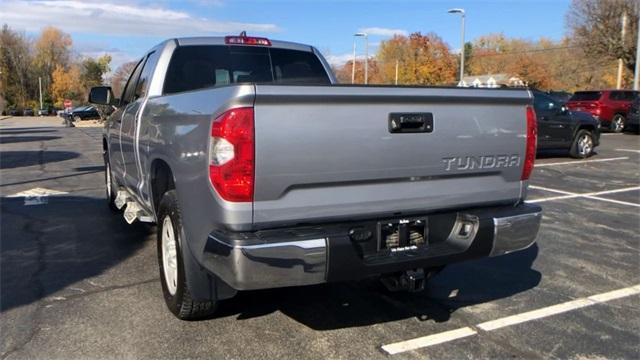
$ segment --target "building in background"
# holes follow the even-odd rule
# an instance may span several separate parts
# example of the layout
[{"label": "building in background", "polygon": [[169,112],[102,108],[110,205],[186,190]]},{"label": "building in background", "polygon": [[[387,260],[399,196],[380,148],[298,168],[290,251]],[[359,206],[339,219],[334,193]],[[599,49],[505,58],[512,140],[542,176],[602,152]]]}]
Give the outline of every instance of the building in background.
[{"label": "building in background", "polygon": [[501,73],[503,74],[494,74],[471,76],[465,76],[463,79],[463,86],[470,87],[490,88],[511,87],[524,87],[528,84],[517,76]]}]

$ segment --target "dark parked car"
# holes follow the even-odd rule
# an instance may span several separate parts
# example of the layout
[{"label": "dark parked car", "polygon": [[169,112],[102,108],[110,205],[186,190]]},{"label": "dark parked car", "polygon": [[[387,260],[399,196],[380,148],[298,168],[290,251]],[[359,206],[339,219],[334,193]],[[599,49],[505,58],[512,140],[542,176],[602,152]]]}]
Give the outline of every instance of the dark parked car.
[{"label": "dark parked car", "polygon": [[77,121],[89,119],[99,119],[100,115],[94,106],[81,106],[73,109],[68,115],[73,121]]},{"label": "dark parked car", "polygon": [[575,93],[567,103],[567,105],[571,110],[588,112],[599,120],[603,127],[607,128],[615,132],[623,132],[632,101],[638,97],[638,92],[629,90],[603,90],[601,91],[580,91]]},{"label": "dark parked car", "polygon": [[9,109],[7,112],[8,115],[11,116],[21,116],[23,112],[17,109]]},{"label": "dark parked car", "polygon": [[27,108],[23,110],[23,115],[26,116],[34,116],[34,112],[33,109],[29,108]]},{"label": "dark parked car", "polygon": [[572,96],[573,94],[568,92],[562,91],[548,91],[544,93],[548,95],[551,97],[555,100],[562,103],[567,103]]},{"label": "dark parked car", "polygon": [[633,101],[627,117],[627,122],[625,128],[625,130],[631,131],[636,133],[640,133],[640,97],[635,97],[637,98]]},{"label": "dark parked car", "polygon": [[557,101],[545,93],[534,91],[534,109],[536,113],[538,126],[538,151],[551,150],[569,149],[569,156],[576,158],[585,158],[592,155],[595,147],[599,145],[600,131],[600,122],[588,113],[569,110],[563,103]]}]

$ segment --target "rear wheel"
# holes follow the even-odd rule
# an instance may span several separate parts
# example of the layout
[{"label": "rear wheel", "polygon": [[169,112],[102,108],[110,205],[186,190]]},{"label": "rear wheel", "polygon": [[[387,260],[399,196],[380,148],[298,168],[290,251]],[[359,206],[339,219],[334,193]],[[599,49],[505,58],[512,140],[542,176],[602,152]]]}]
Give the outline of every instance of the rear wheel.
[{"label": "rear wheel", "polygon": [[624,129],[625,124],[625,120],[626,120],[624,116],[620,114],[616,114],[612,119],[610,127],[610,130],[614,132],[619,133],[623,131]]},{"label": "rear wheel", "polygon": [[175,316],[183,320],[193,320],[212,315],[216,308],[216,302],[211,300],[199,301],[192,298],[185,276],[185,269],[181,245],[184,241],[184,232],[182,226],[181,214],[178,204],[175,190],[170,190],[164,194],[159,206],[158,217],[157,250],[161,284],[166,305]]},{"label": "rear wheel", "polygon": [[115,200],[117,195],[117,186],[113,178],[109,161],[108,156],[105,156],[105,178],[106,200],[107,198],[109,208],[114,211],[120,211],[115,204]]},{"label": "rear wheel", "polygon": [[579,158],[583,159],[588,157],[592,155],[594,148],[594,140],[592,132],[585,130],[579,130],[574,139],[572,146],[570,150],[570,156],[574,158]]}]

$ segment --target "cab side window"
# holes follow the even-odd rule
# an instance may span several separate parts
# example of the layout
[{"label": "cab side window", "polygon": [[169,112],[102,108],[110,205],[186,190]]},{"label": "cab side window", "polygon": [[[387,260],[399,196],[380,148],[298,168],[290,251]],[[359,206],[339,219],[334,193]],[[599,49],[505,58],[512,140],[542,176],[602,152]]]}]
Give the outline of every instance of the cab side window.
[{"label": "cab side window", "polygon": [[146,61],[143,65],[139,80],[138,79],[134,94],[134,101],[147,95],[148,90],[152,75],[159,56],[157,52],[154,51],[149,54]]},{"label": "cab side window", "polygon": [[124,90],[122,97],[120,101],[120,106],[125,106],[135,100],[135,92],[137,83],[140,76],[145,59],[143,58],[136,66],[130,77]]}]

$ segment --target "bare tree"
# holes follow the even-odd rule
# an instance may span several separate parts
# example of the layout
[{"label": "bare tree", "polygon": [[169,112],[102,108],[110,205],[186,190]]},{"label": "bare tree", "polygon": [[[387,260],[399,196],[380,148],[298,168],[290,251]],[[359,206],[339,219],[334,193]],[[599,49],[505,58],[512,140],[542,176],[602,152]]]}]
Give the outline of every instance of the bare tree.
[{"label": "bare tree", "polygon": [[[640,9],[640,2],[636,0],[573,0],[570,9],[566,16],[566,21],[572,37],[576,45],[582,48],[586,55],[595,59],[622,59],[626,68],[633,72],[635,66],[636,58],[636,38],[638,31],[638,16]],[[627,15],[626,28],[626,35],[623,42],[621,34],[623,13]]]},{"label": "bare tree", "polygon": [[137,63],[136,61],[131,61],[121,65],[116,69],[111,77],[110,82],[113,92],[116,97],[120,97],[123,89],[129,77]]}]

